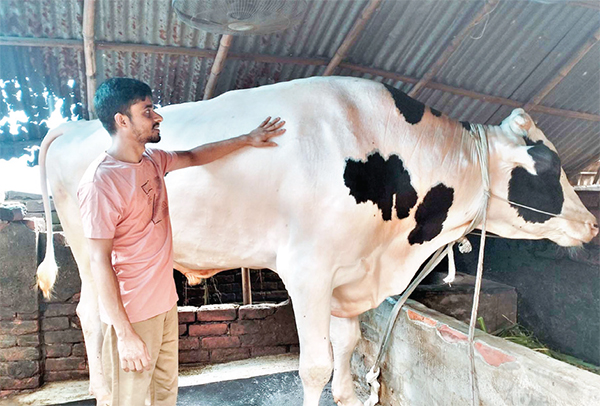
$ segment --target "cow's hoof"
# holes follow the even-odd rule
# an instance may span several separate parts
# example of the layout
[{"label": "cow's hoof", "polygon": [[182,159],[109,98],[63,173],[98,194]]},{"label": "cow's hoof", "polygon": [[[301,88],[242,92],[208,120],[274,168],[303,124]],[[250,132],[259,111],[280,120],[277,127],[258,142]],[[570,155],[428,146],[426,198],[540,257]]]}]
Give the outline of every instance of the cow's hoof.
[{"label": "cow's hoof", "polygon": [[89,392],[90,396],[93,396],[96,400],[96,406],[110,406],[111,401],[111,397],[109,392],[105,390],[94,390],[90,385]]},{"label": "cow's hoof", "polygon": [[338,397],[334,397],[334,403],[338,406],[363,406],[363,404],[364,403],[360,402],[355,396],[351,399],[342,400]]}]

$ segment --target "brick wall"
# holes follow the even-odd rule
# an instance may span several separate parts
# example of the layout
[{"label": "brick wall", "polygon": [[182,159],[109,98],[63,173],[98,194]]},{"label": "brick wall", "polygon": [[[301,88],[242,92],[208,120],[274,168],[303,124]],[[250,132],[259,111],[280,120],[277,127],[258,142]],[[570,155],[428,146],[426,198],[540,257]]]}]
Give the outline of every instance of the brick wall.
[{"label": "brick wall", "polygon": [[34,255],[37,242],[32,222],[20,222],[0,223],[0,395],[5,395],[15,390],[31,389],[39,386],[42,380],[42,360],[40,344],[40,320],[38,294],[31,288],[35,281],[36,256]]},{"label": "brick wall", "polygon": [[211,363],[218,363],[260,356],[281,354],[291,352],[298,352],[298,339],[292,307],[289,301],[278,304],[264,304],[240,306],[235,304],[215,305],[210,305],[199,307],[179,307],[179,354],[180,364]]},{"label": "brick wall", "polygon": [[[0,221],[0,398],[22,390],[36,389],[46,382],[85,378],[89,375],[83,336],[76,310],[79,299],[80,281],[76,265],[63,235],[54,233],[55,256],[60,269],[52,299],[43,299],[35,285],[36,266],[45,251],[46,235],[35,230],[41,226],[32,220],[7,222]],[[181,365],[217,363],[259,356],[298,352],[298,340],[292,308],[289,301],[278,304],[259,304],[244,306],[236,304],[223,304],[181,307],[179,312],[180,358]],[[272,271],[251,271],[253,289],[264,289],[253,292],[254,300],[270,300],[287,299],[287,294],[280,279]],[[219,281],[209,282],[209,292],[214,300],[241,300],[241,277],[239,272],[229,271],[222,274]],[[187,297],[195,297],[198,291],[188,290]]]}]

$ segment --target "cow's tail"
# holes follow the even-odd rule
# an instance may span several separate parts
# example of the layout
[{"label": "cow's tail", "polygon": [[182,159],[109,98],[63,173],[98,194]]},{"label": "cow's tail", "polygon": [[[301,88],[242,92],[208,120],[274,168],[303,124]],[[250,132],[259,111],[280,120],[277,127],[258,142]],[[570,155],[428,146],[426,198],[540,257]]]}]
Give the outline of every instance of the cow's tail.
[{"label": "cow's tail", "polygon": [[50,298],[52,291],[58,272],[58,267],[56,263],[54,249],[53,240],[52,219],[49,199],[47,178],[46,171],[46,158],[48,149],[51,143],[62,134],[62,131],[50,131],[42,141],[39,153],[39,162],[41,186],[42,195],[46,224],[46,232],[47,236],[46,243],[46,251],[44,261],[38,266],[37,273],[37,285],[45,298]]}]

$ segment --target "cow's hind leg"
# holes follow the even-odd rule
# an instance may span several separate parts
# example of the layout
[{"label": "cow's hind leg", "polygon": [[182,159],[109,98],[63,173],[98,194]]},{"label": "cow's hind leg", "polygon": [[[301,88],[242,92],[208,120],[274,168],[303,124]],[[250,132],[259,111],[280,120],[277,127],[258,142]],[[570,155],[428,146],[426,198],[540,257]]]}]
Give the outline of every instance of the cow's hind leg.
[{"label": "cow's hind leg", "polygon": [[332,390],[335,402],[340,406],[362,406],[363,404],[357,397],[354,390],[352,377],[350,367],[350,360],[355,347],[360,337],[360,333],[358,317],[348,318],[339,318],[331,315],[331,323],[330,334],[334,358],[334,368],[332,384]]},{"label": "cow's hind leg", "polygon": [[78,218],[75,214],[79,212],[78,206],[70,198],[65,198],[61,204],[57,204],[57,209],[65,235],[77,264],[81,280],[81,291],[80,300],[76,310],[79,317],[84,337],[89,368],[90,382],[89,393],[96,398],[97,406],[106,406],[110,404],[110,392],[104,378],[101,357],[101,352],[103,337],[98,305],[98,296],[92,276],[90,266],[87,242],[83,235],[82,228]]},{"label": "cow's hind leg", "polygon": [[[303,406],[318,406],[320,397],[324,387],[330,379],[333,368],[329,331],[331,294],[331,283],[324,274],[315,269],[314,262],[308,266],[305,260],[298,260],[293,261],[295,272],[288,273],[284,279],[292,301],[298,331],[300,347],[300,358],[299,373],[302,381],[304,397]],[[318,275],[322,275],[321,279]]]}]

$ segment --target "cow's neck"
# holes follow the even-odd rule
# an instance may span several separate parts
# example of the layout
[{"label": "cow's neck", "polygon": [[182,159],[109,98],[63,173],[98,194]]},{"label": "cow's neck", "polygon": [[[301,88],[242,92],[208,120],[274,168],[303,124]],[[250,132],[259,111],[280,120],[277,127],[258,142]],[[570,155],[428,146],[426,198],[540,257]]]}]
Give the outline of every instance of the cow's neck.
[{"label": "cow's neck", "polygon": [[[424,196],[434,184],[440,182],[454,189],[454,200],[443,225],[442,232],[432,240],[417,244],[411,244],[407,238],[398,238],[395,242],[389,260],[389,266],[385,266],[391,274],[389,279],[384,276],[383,280],[392,281],[390,288],[391,292],[382,293],[382,297],[400,293],[404,290],[421,265],[438,249],[462,237],[484,203],[484,195],[481,166],[476,144],[479,140],[478,134],[473,134],[457,123],[454,127],[450,126],[447,130],[453,136],[435,137],[429,148],[418,155],[419,159],[428,160],[432,159],[439,162],[432,177],[436,180],[420,178],[420,196]],[[497,128],[492,126],[481,126],[488,136],[494,137]],[[398,272],[398,258],[402,258],[402,272]],[[429,153],[434,156],[426,157]]]}]

